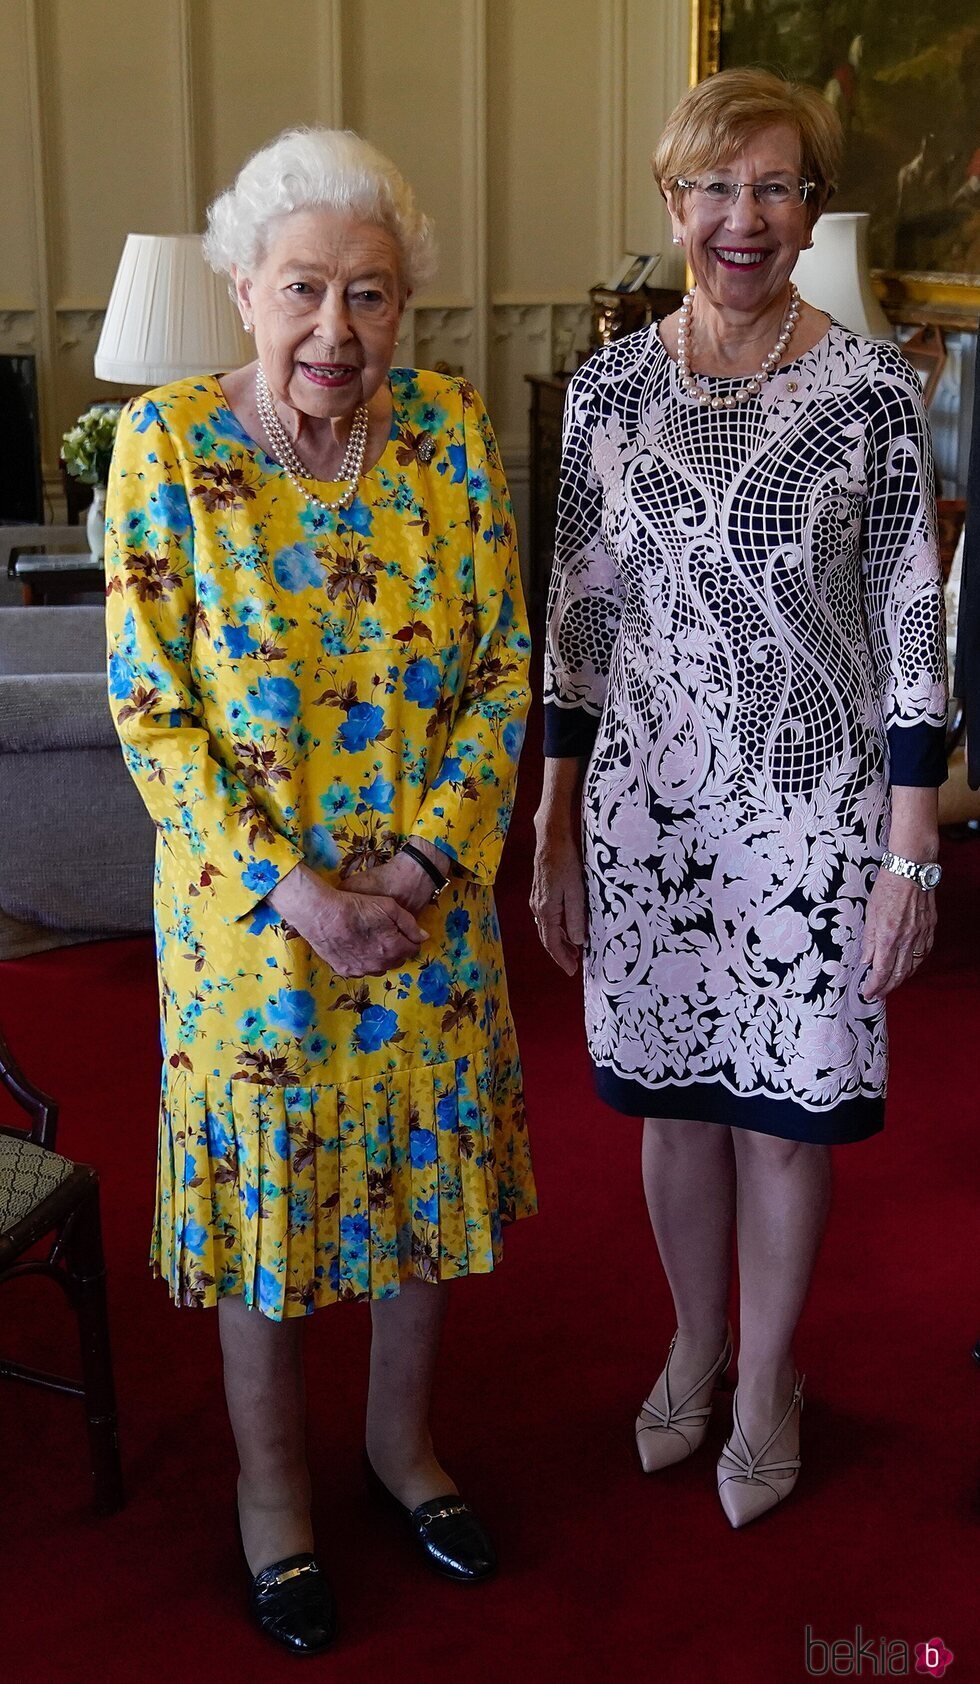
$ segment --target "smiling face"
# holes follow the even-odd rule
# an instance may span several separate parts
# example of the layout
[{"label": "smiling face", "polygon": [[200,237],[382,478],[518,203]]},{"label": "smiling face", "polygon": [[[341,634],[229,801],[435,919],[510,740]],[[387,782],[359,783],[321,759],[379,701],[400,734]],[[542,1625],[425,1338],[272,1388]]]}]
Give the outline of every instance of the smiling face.
[{"label": "smiling face", "polygon": [[[758,314],[782,298],[801,250],[810,243],[812,207],[805,202],[784,206],[759,205],[749,187],[744,185],[736,201],[724,199],[717,205],[704,201],[701,195],[682,189],[666,193],[675,235],[679,235],[700,291],[718,308]],[[801,176],[799,136],[790,124],[778,124],[763,129],[735,155],[712,167],[691,172],[700,182],[729,181],[758,184],[780,180],[795,183]]]},{"label": "smiling face", "polygon": [[274,224],[264,257],[252,275],[235,274],[236,293],[243,319],[254,326],[256,349],[274,398],[311,418],[334,421],[350,415],[359,403],[368,403],[387,378],[406,300],[396,243],[387,230],[375,223],[325,207],[293,212]]}]

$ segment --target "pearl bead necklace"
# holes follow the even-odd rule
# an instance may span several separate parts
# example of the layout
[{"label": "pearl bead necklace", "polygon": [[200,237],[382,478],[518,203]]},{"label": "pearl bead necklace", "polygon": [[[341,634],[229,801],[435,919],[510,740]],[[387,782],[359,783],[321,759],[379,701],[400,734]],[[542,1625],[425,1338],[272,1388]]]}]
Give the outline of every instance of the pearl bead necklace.
[{"label": "pearl bead necklace", "polygon": [[363,472],[368,433],[368,411],[364,404],[359,405],[355,411],[338,479],[347,482],[345,490],[336,500],[323,500],[300,482],[315,477],[297,455],[274,406],[264,370],[260,362],[256,367],[255,390],[257,412],[273,453],[289,480],[304,497],[322,511],[330,513],[349,508],[354,499],[358,482]]},{"label": "pearl bead necklace", "polygon": [[724,396],[714,395],[700,384],[690,369],[688,357],[688,336],[696,290],[696,284],[685,296],[678,319],[677,365],[679,382],[686,395],[701,405],[715,409],[732,408],[760,394],[763,385],[771,376],[784,355],[799,319],[801,300],[797,286],[790,284],[790,304],[775,345],[765,358],[757,374],[746,382],[733,394]]}]

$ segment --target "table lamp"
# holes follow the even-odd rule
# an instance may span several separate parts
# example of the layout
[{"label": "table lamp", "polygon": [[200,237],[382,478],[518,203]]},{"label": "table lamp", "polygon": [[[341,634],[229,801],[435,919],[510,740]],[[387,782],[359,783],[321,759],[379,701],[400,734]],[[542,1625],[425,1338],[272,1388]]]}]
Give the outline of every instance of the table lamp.
[{"label": "table lamp", "polygon": [[793,273],[793,278],[806,301],[829,314],[844,327],[873,338],[894,339],[894,331],[873,289],[867,255],[869,214],[861,211],[822,214],[813,228],[813,247],[801,253]]},{"label": "table lamp", "polygon": [[248,356],[224,277],[214,273],[205,263],[200,235],[165,236],[129,233],[126,238],[94,360],[96,378],[147,388],[190,375],[221,372],[239,366]]}]

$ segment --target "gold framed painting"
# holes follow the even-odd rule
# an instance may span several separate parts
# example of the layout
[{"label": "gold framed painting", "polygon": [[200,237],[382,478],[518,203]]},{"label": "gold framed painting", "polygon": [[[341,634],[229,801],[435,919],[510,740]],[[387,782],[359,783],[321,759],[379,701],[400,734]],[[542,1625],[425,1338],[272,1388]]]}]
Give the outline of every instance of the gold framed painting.
[{"label": "gold framed painting", "polygon": [[846,136],[844,167],[834,210],[870,211],[869,248],[875,285],[888,311],[899,318],[927,312],[935,317],[963,317],[974,325],[980,306],[980,8],[975,0],[916,0],[916,5],[896,5],[894,0],[691,0],[691,80],[741,63],[759,65],[818,87],[839,112]]}]

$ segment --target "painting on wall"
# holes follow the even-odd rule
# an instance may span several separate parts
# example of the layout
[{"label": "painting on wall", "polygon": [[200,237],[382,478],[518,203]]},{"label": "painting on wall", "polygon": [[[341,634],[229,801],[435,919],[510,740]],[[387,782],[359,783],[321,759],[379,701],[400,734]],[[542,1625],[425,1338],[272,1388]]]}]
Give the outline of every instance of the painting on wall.
[{"label": "painting on wall", "polygon": [[721,0],[694,0],[692,71],[699,77],[717,69],[746,64],[763,66],[818,87],[839,112],[846,136],[845,160],[834,210],[870,211],[870,252],[877,286],[888,307],[918,305],[975,318],[980,301],[980,6],[973,0]]}]

